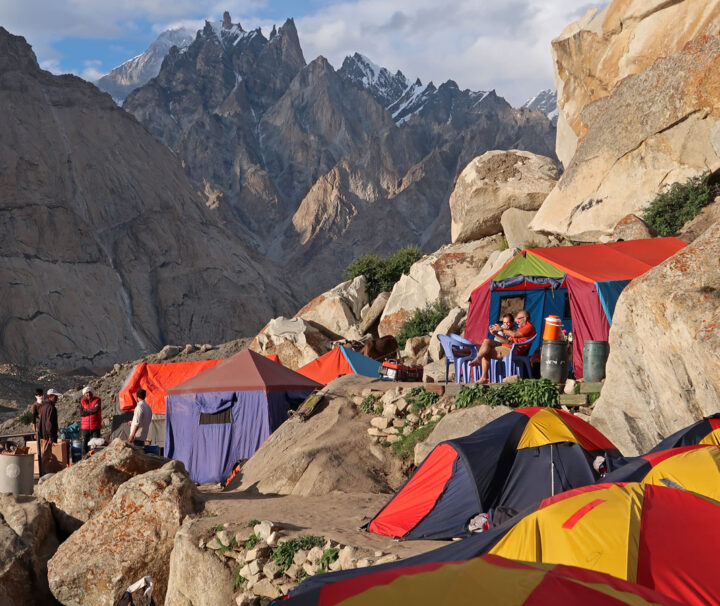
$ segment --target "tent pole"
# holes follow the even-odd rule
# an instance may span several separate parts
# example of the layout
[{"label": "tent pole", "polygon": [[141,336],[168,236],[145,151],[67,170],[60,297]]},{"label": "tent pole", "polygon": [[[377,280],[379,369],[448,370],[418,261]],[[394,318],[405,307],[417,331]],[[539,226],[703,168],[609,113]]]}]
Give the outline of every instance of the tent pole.
[{"label": "tent pole", "polygon": [[551,466],[550,464],[551,478],[551,496],[554,496],[554,464],[552,454],[553,450],[552,449],[553,445],[551,443],[550,446],[550,458]]}]

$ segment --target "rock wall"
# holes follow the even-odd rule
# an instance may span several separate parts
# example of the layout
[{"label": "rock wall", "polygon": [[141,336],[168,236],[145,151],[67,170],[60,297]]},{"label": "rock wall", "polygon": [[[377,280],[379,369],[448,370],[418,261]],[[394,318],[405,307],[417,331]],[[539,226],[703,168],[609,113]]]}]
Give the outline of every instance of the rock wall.
[{"label": "rock wall", "polygon": [[626,456],[646,452],[664,437],[720,409],[720,222],[717,222],[693,243],[663,263],[632,282],[620,296],[614,315],[610,335],[610,354],[607,364],[607,378],[600,397],[593,410],[591,420]]},{"label": "rock wall", "polygon": [[681,51],[656,61],[645,70],[622,80],[613,90],[612,94],[586,106],[582,113],[584,133],[571,162],[555,188],[546,199],[530,226],[535,231],[560,234],[577,241],[594,241],[611,234],[615,225],[629,213],[640,213],[663,187],[720,166],[720,36],[701,37],[692,40]]},{"label": "rock wall", "polygon": [[[561,162],[568,167],[579,142],[586,134],[589,126],[582,112],[586,106],[597,100],[610,95],[613,88],[623,79],[646,69],[658,58],[669,56],[679,51],[690,41],[702,35],[714,35],[720,32],[720,5],[715,2],[700,2],[693,0],[614,0],[604,10],[590,9],[582,19],[567,26],[552,43],[552,49],[559,114],[556,153]],[[644,98],[638,97],[638,102],[643,103]]]}]

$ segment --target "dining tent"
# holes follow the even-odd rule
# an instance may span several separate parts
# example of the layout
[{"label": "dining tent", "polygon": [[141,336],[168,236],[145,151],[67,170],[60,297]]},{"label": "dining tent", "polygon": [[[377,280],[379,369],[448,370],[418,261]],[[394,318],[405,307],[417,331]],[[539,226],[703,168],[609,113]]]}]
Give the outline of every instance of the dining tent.
[{"label": "dining tent", "polygon": [[[607,341],[618,296],[631,280],[645,273],[683,248],[687,244],[677,238],[669,237],[573,246],[525,249],[472,292],[465,331],[465,338],[478,343],[491,336],[488,331],[489,325],[499,320],[512,300],[515,308],[529,310],[533,325],[542,335],[544,318],[550,315],[560,316],[565,331],[573,333],[573,366],[576,377],[583,377],[583,349],[585,340]],[[542,343],[538,338],[531,347],[530,353],[534,352]]]},{"label": "dining tent", "polygon": [[381,363],[351,349],[343,346],[338,346],[307,364],[297,370],[298,373],[324,385],[328,384],[337,377],[350,374],[355,374],[378,378]]},{"label": "dining tent", "polygon": [[311,393],[322,385],[250,350],[243,350],[225,361],[169,390],[166,399],[165,453],[167,457],[182,461],[194,481],[203,483],[224,481],[229,475],[235,463],[251,457],[267,438],[287,417],[289,410],[296,407]]}]

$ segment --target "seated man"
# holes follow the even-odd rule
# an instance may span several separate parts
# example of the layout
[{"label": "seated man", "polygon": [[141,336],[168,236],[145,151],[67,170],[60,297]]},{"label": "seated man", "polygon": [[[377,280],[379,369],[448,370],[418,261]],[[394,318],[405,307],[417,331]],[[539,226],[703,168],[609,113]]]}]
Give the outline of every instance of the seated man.
[{"label": "seated man", "polygon": [[[532,338],[537,333],[531,322],[528,310],[521,310],[515,318],[518,327],[517,330],[507,329],[496,324],[490,326],[490,331],[495,339],[485,339],[479,348],[477,356],[468,364],[481,367],[481,376],[477,383],[486,384],[490,381],[488,377],[491,358],[500,360],[510,353],[512,343],[521,343]],[[529,350],[529,346],[518,346],[514,351],[519,355],[526,355]]]}]

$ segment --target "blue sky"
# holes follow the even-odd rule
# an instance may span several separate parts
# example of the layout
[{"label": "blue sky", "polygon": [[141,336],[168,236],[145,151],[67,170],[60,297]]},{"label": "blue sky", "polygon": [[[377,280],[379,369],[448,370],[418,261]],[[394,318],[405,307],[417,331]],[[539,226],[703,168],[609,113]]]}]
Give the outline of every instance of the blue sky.
[{"label": "blue sky", "polygon": [[91,81],[142,51],[168,26],[181,24],[200,27],[205,19],[220,20],[225,9],[247,30],[261,26],[266,35],[274,22],[280,26],[288,16],[295,19],[305,57],[308,62],[322,53],[337,68],[344,56],[358,51],[393,71],[400,69],[409,77],[439,83],[452,78],[463,88],[478,90],[495,89],[512,103],[518,105],[541,89],[553,86],[550,41],[594,4],[576,0],[447,0],[441,3],[436,0],[308,0],[304,1],[276,0],[89,0],[0,0],[0,24],[14,34],[24,36],[33,47],[42,67],[56,73],[75,73]]}]

